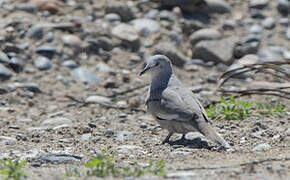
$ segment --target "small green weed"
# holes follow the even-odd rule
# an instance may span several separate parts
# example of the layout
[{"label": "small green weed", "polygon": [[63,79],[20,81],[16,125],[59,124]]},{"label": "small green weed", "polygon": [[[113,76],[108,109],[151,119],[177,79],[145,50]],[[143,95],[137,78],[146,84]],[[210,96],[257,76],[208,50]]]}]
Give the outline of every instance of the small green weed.
[{"label": "small green weed", "polygon": [[165,174],[165,170],[164,169],[165,165],[163,160],[161,160],[154,164],[152,160],[149,160],[149,162],[148,166],[144,167],[139,166],[136,162],[129,166],[122,168],[117,167],[113,160],[113,158],[114,157],[101,154],[100,154],[95,158],[91,159],[85,166],[90,169],[86,172],[87,176],[105,177],[109,176],[118,177],[139,177],[146,174],[152,174],[157,176],[161,176]]},{"label": "small green weed", "polygon": [[0,175],[3,175],[5,178],[5,180],[14,179],[12,180],[17,180],[26,179],[27,177],[26,172],[21,169],[28,163],[25,161],[23,161],[19,162],[18,160],[14,161],[11,160],[11,158],[6,159],[8,160],[0,160]]},{"label": "small green weed", "polygon": [[220,99],[220,103],[214,106],[212,104],[207,111],[207,113],[208,117],[213,119],[220,120],[242,120],[252,115],[258,114],[276,116],[281,117],[285,116],[285,115],[287,111],[285,108],[279,101],[275,100],[270,101],[270,103],[255,103],[246,101],[242,101],[237,99],[233,96],[232,96],[228,99],[230,100],[225,100],[225,99],[221,97]]},{"label": "small green weed", "polygon": [[209,109],[207,111],[208,117],[211,118],[219,120],[241,120],[246,118],[250,116],[251,114],[251,110],[253,103],[250,102],[237,100],[234,96],[231,96],[229,100],[225,100],[225,99],[221,97],[220,99],[221,103],[214,106],[211,105]]},{"label": "small green weed", "polygon": [[280,117],[286,116],[285,115],[287,111],[283,105],[278,101],[272,100],[271,102],[266,104],[267,103],[257,103],[256,111],[254,111],[260,114],[275,116],[276,114],[279,118]]}]

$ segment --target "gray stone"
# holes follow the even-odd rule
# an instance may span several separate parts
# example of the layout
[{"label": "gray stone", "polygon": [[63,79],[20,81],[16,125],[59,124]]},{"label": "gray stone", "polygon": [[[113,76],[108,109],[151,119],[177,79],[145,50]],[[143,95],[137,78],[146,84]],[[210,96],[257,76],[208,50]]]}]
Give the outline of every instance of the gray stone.
[{"label": "gray stone", "polygon": [[290,27],[288,27],[286,31],[286,37],[289,41],[290,39]]},{"label": "gray stone", "polygon": [[285,50],[283,53],[283,58],[287,60],[290,60],[290,51]]},{"label": "gray stone", "polygon": [[109,38],[104,36],[102,36],[98,38],[97,41],[99,45],[99,47],[106,51],[110,51],[114,48],[114,44],[112,40],[112,39]]},{"label": "gray stone", "polygon": [[262,49],[258,52],[259,60],[261,63],[268,62],[278,61],[282,61],[282,59],[280,55],[269,48],[265,48],[263,49]]},{"label": "gray stone", "polygon": [[47,119],[42,122],[43,125],[55,125],[53,126],[57,125],[70,124],[72,124],[72,120],[69,119],[64,117],[57,117],[53,118]]},{"label": "gray stone", "polygon": [[226,13],[230,13],[231,11],[231,7],[229,3],[227,1],[223,0],[205,0],[207,4],[206,8],[205,8],[207,12],[212,13],[222,13],[220,14]]},{"label": "gray stone", "polygon": [[289,136],[290,136],[290,129],[289,127],[286,131],[286,135]]},{"label": "gray stone", "polygon": [[274,28],[276,24],[275,23],[275,19],[271,17],[266,18],[264,21],[263,19],[262,26],[266,29],[273,29]]},{"label": "gray stone", "polygon": [[63,34],[61,38],[64,44],[70,47],[80,48],[81,47],[83,43],[81,39],[78,36],[70,34],[65,34],[64,36]]},{"label": "gray stone", "polygon": [[166,10],[162,10],[159,14],[159,16],[160,20],[164,20],[174,22],[176,19],[175,13],[174,15],[171,11]]},{"label": "gray stone", "polygon": [[0,145],[14,145],[15,144],[17,140],[15,138],[3,136],[0,136]]},{"label": "gray stone", "polygon": [[279,20],[279,24],[285,27],[288,27],[290,22],[290,20],[287,18],[280,18]]},{"label": "gray stone", "polygon": [[80,162],[80,161],[82,158],[83,157],[69,154],[62,153],[64,154],[53,154],[44,156],[37,158],[32,158],[31,160],[32,166],[36,166],[40,164],[40,165],[43,164],[51,163],[52,164],[64,164],[76,162]]},{"label": "gray stone", "polygon": [[64,61],[62,64],[63,66],[73,69],[77,68],[78,66],[76,62],[72,60],[66,60],[68,61]]},{"label": "gray stone", "polygon": [[131,22],[131,23],[139,32],[141,36],[148,37],[154,34],[159,32],[161,29],[160,25],[157,21],[149,19],[136,19],[132,21]]},{"label": "gray stone", "polygon": [[105,136],[108,137],[112,137],[113,136],[115,132],[113,130],[109,129],[108,128],[105,132]]},{"label": "gray stone", "polygon": [[43,25],[34,25],[28,29],[27,34],[28,37],[34,39],[42,39],[43,35],[44,27]]},{"label": "gray stone", "polygon": [[113,13],[110,13],[105,15],[105,19],[111,22],[121,21],[121,17],[117,14]]},{"label": "gray stone", "polygon": [[166,42],[161,42],[155,46],[155,50],[153,54],[161,54],[165,55],[171,59],[172,60],[172,64],[179,67],[183,67],[183,65],[187,62],[191,60],[185,56],[178,50],[176,46],[175,47],[172,43]]},{"label": "gray stone", "polygon": [[221,34],[218,30],[210,28],[204,28],[206,29],[201,29],[197,31],[196,31],[190,35],[190,38],[189,36],[192,45],[194,45],[200,41],[205,40],[214,40],[219,39],[221,38]]},{"label": "gray stone", "polygon": [[151,9],[146,15],[147,18],[152,19],[157,19],[158,17],[159,11],[156,9]]},{"label": "gray stone", "polygon": [[180,155],[185,156],[193,154],[191,153],[193,152],[184,151],[176,150],[169,153],[172,155]]},{"label": "gray stone", "polygon": [[135,152],[134,153],[142,152],[143,154],[145,153],[142,147],[134,145],[122,145],[117,147],[117,152],[120,153],[126,154],[131,153]]},{"label": "gray stone", "polygon": [[218,40],[210,40],[202,41],[197,44],[196,45],[193,50],[193,58],[201,59],[207,62],[208,61],[212,61],[216,63],[232,64],[233,60],[233,56],[234,48],[238,41],[239,40],[235,37],[230,37],[230,38]]},{"label": "gray stone", "polygon": [[53,32],[49,32],[45,35],[44,39],[48,42],[52,42],[54,39],[54,33]]},{"label": "gray stone", "polygon": [[116,138],[117,141],[129,141],[133,140],[133,133],[128,131],[119,131]]},{"label": "gray stone", "polygon": [[121,18],[122,21],[126,22],[131,20],[134,19],[134,14],[131,8],[127,6],[125,2],[115,2],[113,3],[107,3],[107,6],[106,4],[105,10],[106,14],[113,13],[118,14]]},{"label": "gray stone", "polygon": [[231,30],[235,29],[236,25],[237,25],[236,21],[232,20],[226,20],[223,25],[223,29],[226,30]]},{"label": "gray stone", "polygon": [[9,65],[14,71],[15,72],[19,73],[20,72],[23,70],[25,63],[22,59],[15,57],[11,58],[11,59],[9,63]]},{"label": "gray stone", "polygon": [[245,37],[243,42],[246,43],[256,42],[260,42],[262,37],[260,34],[249,34],[249,35]]},{"label": "gray stone", "polygon": [[4,66],[5,65],[0,64],[0,81],[7,80],[11,78],[12,77],[12,73],[9,69]]},{"label": "gray stone", "polygon": [[198,176],[195,172],[176,172],[174,173],[167,173],[165,176],[165,178],[174,179],[183,179],[190,178],[188,179]]},{"label": "gray stone", "polygon": [[43,46],[36,48],[35,52],[36,50],[36,54],[37,53],[41,55],[49,58],[50,59],[56,54],[57,50],[55,46],[53,46],[43,45]]},{"label": "gray stone", "polygon": [[96,74],[90,71],[83,67],[81,67],[74,69],[71,73],[71,74],[76,81],[78,81],[86,83],[99,83],[103,81],[102,79],[96,76]]},{"label": "gray stone", "polygon": [[4,52],[0,51],[0,63],[7,63],[8,65],[9,61],[9,58],[8,57]]},{"label": "gray stone", "polygon": [[251,25],[250,32],[251,33],[256,34],[260,34],[262,31],[263,30],[261,26],[256,24],[252,26]]},{"label": "gray stone", "polygon": [[27,83],[23,85],[22,84],[22,88],[26,90],[30,91],[34,93],[41,93],[42,92],[41,89],[40,89],[38,84],[34,83]]},{"label": "gray stone", "polygon": [[250,2],[250,6],[251,8],[262,9],[268,6],[269,0],[251,0]]},{"label": "gray stone", "polygon": [[108,65],[105,63],[101,62],[96,65],[96,69],[100,72],[105,73],[110,73],[115,71]]},{"label": "gray stone", "polygon": [[267,151],[271,148],[269,144],[267,143],[264,143],[260,144],[256,146],[252,149],[253,152],[260,151]]},{"label": "gray stone", "polygon": [[135,50],[137,50],[139,47],[139,38],[138,31],[134,26],[127,24],[123,23],[118,25],[112,29],[112,35],[113,35],[118,38],[121,39],[123,44]]},{"label": "gray stone", "polygon": [[260,43],[254,41],[254,42],[239,44],[235,47],[234,52],[235,59],[236,58],[240,58],[248,54],[255,54],[257,53],[260,46]]},{"label": "gray stone", "polygon": [[223,0],[201,0],[197,1],[187,0],[179,1],[181,0],[161,0],[161,5],[167,7],[172,7],[179,6],[185,14],[192,14],[200,12],[207,13],[230,13],[231,11],[231,7],[228,2],[227,2]]},{"label": "gray stone", "polygon": [[277,8],[280,13],[284,15],[286,15],[290,13],[290,1],[288,0],[278,0],[278,3]]},{"label": "gray stone", "polygon": [[88,103],[92,103],[105,104],[112,104],[112,103],[111,99],[108,98],[103,96],[93,95],[95,96],[90,96],[86,98],[88,99],[84,100]]},{"label": "gray stone", "polygon": [[81,136],[81,140],[83,141],[87,141],[92,138],[90,137],[92,136],[91,133],[85,133],[87,134],[84,134]]},{"label": "gray stone", "polygon": [[40,70],[47,70],[51,69],[52,65],[51,61],[47,57],[41,56],[39,57],[34,61],[34,65]]},{"label": "gray stone", "polygon": [[256,131],[258,132],[251,133],[251,137],[261,139],[264,132],[265,131]]}]

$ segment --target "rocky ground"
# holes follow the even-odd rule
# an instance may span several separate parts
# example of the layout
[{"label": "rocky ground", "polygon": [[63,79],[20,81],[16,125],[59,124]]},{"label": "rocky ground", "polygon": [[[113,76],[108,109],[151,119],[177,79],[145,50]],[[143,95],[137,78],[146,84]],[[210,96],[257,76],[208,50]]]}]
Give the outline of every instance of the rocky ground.
[{"label": "rocky ground", "polygon": [[[103,150],[115,154],[115,161],[121,168],[133,162],[146,163],[151,158],[155,161],[164,159],[167,173],[164,177],[145,176],[140,179],[165,178],[198,179],[287,179],[290,175],[290,124],[289,113],[283,117],[255,115],[242,121],[215,121],[217,131],[235,148],[236,152],[217,152],[205,147],[214,145],[199,134],[191,133],[187,135],[187,143],[183,144],[178,142],[180,135],[173,135],[171,144],[159,145],[168,132],[160,129],[153,133],[158,125],[145,111],[144,100],[148,85],[148,77],[139,78],[138,74],[144,63],[145,59],[154,54],[164,54],[172,59],[177,76],[197,95],[204,105],[214,102],[222,95],[216,91],[218,76],[227,70],[246,64],[274,61],[290,62],[290,1],[286,0],[198,0],[194,1],[164,0],[137,0],[131,1],[99,0],[0,0],[0,145],[0,158],[26,159],[29,164],[25,167],[30,179],[62,179],[67,167],[76,166],[82,170],[87,161]],[[268,82],[287,83],[264,73],[258,76],[248,73],[230,82],[230,88],[239,89]],[[247,100],[268,103],[272,97],[252,96]],[[289,100],[277,99],[289,109]]]}]

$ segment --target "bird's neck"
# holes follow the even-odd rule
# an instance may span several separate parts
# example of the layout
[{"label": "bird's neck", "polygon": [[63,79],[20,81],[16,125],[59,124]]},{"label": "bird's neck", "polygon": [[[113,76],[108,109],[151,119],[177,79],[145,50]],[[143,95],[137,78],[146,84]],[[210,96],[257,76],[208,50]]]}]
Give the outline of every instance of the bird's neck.
[{"label": "bird's neck", "polygon": [[170,72],[160,72],[160,73],[153,76],[152,79],[150,86],[150,91],[151,97],[154,96],[160,96],[160,95],[163,91],[164,90],[168,87],[168,84],[171,77],[173,76],[172,71]]}]

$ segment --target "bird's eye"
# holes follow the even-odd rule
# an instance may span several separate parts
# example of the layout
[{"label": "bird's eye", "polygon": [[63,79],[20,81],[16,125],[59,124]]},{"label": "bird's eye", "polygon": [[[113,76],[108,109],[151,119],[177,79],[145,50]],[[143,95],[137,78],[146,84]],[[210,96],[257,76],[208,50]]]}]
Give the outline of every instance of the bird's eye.
[{"label": "bird's eye", "polygon": [[161,62],[156,62],[155,66],[158,66],[160,63]]}]

